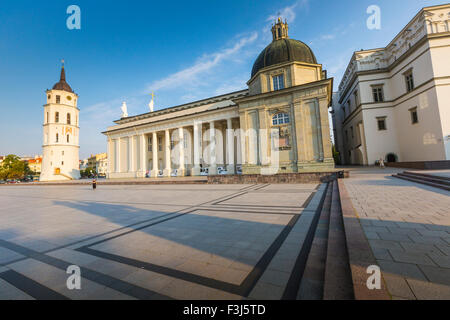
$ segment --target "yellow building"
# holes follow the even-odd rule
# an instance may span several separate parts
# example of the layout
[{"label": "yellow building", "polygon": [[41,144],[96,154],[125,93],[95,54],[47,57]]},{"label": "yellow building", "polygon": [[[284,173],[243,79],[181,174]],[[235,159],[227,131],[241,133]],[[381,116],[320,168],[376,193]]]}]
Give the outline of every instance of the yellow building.
[{"label": "yellow building", "polygon": [[328,78],[311,49],[303,42],[288,38],[288,24],[279,18],[272,27],[273,40],[256,59],[248,83],[248,89],[135,116],[124,116],[104,132],[108,139],[108,174],[109,178],[143,177],[147,174],[153,177],[162,176],[176,176],[225,173],[266,174],[318,171],[328,171],[334,168],[332,153],[328,115],[332,94],[333,78]]},{"label": "yellow building", "polygon": [[28,165],[30,169],[33,173],[40,174],[42,169],[42,157],[41,157],[38,156],[33,159],[28,160]]},{"label": "yellow building", "polygon": [[97,174],[102,175],[106,175],[107,171],[107,153],[99,153],[101,154],[92,155],[88,158],[87,167],[87,168],[94,169]]}]

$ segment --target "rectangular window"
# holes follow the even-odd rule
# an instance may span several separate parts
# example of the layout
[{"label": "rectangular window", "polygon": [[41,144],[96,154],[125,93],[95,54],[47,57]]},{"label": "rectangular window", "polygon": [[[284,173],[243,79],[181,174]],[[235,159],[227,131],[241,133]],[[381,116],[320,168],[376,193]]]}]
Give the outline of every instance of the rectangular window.
[{"label": "rectangular window", "polygon": [[413,77],[412,70],[405,74],[405,79],[407,92],[411,92],[414,88],[414,81]]},{"label": "rectangular window", "polygon": [[55,123],[59,123],[59,112],[56,112],[55,115]]},{"label": "rectangular window", "polygon": [[284,89],[284,76],[282,73],[281,75],[273,76],[273,85],[274,91],[275,91],[279,90]]},{"label": "rectangular window", "polygon": [[381,118],[377,118],[378,130],[380,131],[387,130],[386,125],[386,118],[384,117],[379,117]]},{"label": "rectangular window", "polygon": [[60,96],[58,95],[56,95],[56,103],[59,104],[60,102]]},{"label": "rectangular window", "polygon": [[159,152],[162,152],[162,137],[159,137],[158,140],[158,148]]},{"label": "rectangular window", "polygon": [[348,140],[348,132],[349,131],[345,130],[345,136],[347,142]]},{"label": "rectangular window", "polygon": [[417,124],[419,121],[418,116],[417,107],[410,109],[411,121],[412,124]]},{"label": "rectangular window", "polygon": [[358,106],[359,105],[358,92],[359,91],[355,90],[354,95],[355,102],[355,106]]},{"label": "rectangular window", "polygon": [[352,140],[354,137],[354,133],[353,126],[350,127],[351,133]]},{"label": "rectangular window", "polygon": [[150,135],[148,138],[148,151],[151,152],[152,152],[153,148],[152,147],[152,141],[153,143],[152,138]]},{"label": "rectangular window", "polygon": [[382,102],[384,101],[383,88],[382,86],[376,86],[378,87],[373,87],[372,90],[373,94],[373,98],[374,102]]},{"label": "rectangular window", "polygon": [[71,123],[71,114],[69,113],[67,113],[67,124],[70,125]]}]

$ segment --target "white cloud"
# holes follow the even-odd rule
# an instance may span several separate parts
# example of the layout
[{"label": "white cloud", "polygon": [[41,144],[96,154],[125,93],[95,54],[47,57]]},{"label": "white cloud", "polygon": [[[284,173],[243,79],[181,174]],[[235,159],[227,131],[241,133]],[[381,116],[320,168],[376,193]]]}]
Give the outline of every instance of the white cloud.
[{"label": "white cloud", "polygon": [[196,81],[197,77],[201,74],[209,71],[223,61],[228,59],[232,59],[239,54],[242,48],[254,42],[258,36],[258,32],[254,32],[250,35],[239,39],[233,46],[214,53],[205,55],[201,58],[192,66],[170,75],[165,78],[156,81],[149,85],[146,91],[154,91],[166,89],[172,89],[189,82]]},{"label": "white cloud", "polygon": [[305,8],[308,6],[309,0],[297,0],[293,5],[282,8],[275,14],[270,15],[266,20],[267,21],[274,21],[280,17],[284,19],[288,19],[286,20],[291,23],[295,21],[296,15],[296,11],[293,9],[300,8]]},{"label": "white cloud", "polygon": [[334,34],[325,34],[327,35],[323,35],[319,38],[321,38],[321,40],[332,40],[336,38],[336,35]]}]

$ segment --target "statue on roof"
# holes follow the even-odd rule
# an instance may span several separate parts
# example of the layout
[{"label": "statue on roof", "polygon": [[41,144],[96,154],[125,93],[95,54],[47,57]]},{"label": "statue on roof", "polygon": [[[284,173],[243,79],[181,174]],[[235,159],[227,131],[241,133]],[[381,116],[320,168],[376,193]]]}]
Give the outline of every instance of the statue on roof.
[{"label": "statue on roof", "polygon": [[127,107],[126,102],[123,102],[122,107],[121,105],[122,115],[121,117],[123,118],[127,118],[128,116]]}]

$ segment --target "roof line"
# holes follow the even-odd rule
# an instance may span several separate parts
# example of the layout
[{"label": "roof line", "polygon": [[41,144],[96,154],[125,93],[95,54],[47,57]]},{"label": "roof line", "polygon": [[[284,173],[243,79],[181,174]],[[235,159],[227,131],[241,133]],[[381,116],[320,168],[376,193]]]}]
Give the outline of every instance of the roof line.
[{"label": "roof line", "polygon": [[225,97],[228,96],[240,93],[247,93],[249,89],[245,89],[237,91],[236,91],[225,94],[220,95],[207,98],[175,106],[162,109],[137,115],[119,119],[113,122],[118,123],[123,121],[126,120],[131,120],[135,118],[140,117],[151,115],[158,115],[161,113],[166,113],[171,111],[175,109],[182,108],[191,105],[191,107],[193,107],[200,103],[215,99],[222,98],[221,100],[226,100]]}]

